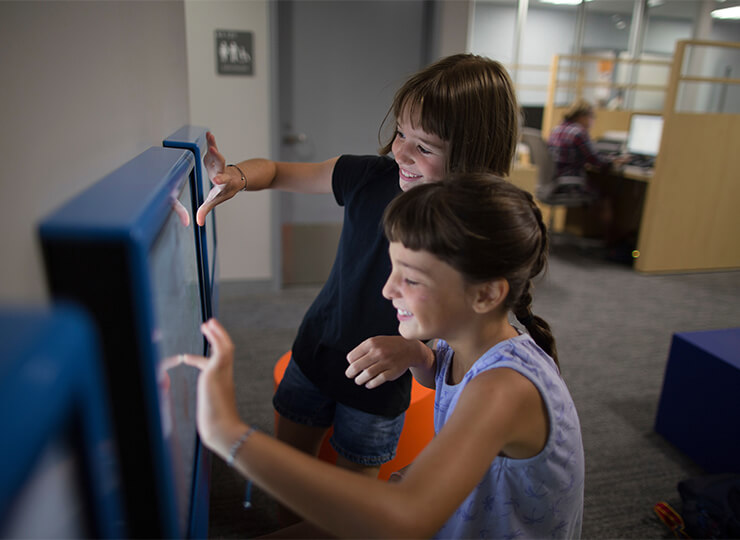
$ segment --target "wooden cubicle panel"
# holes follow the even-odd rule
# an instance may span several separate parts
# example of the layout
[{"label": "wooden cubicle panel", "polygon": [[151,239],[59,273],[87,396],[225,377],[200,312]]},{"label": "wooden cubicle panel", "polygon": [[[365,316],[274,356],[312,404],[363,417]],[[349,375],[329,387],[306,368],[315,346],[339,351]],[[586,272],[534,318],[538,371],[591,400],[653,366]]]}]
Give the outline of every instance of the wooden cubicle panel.
[{"label": "wooden cubicle panel", "polygon": [[666,122],[660,152],[646,198],[638,243],[639,256],[634,267],[641,272],[665,272],[740,268],[740,242],[737,235],[740,230],[740,184],[737,180],[740,169],[740,153],[737,148],[740,137],[740,115],[704,114],[675,114]]},{"label": "wooden cubicle panel", "polygon": [[731,49],[740,54],[740,43],[696,41],[682,41],[677,44],[674,67],[664,113],[664,127],[660,150],[645,201],[637,245],[640,255],[635,262],[635,268],[641,272],[658,273],[704,271],[740,268],[740,243],[736,237],[740,227],[740,184],[737,180],[740,169],[740,153],[737,148],[740,137],[740,114],[697,113],[675,112],[680,84],[697,82],[730,85],[740,84],[740,79],[703,77],[682,74],[683,60],[688,48],[693,46]]}]

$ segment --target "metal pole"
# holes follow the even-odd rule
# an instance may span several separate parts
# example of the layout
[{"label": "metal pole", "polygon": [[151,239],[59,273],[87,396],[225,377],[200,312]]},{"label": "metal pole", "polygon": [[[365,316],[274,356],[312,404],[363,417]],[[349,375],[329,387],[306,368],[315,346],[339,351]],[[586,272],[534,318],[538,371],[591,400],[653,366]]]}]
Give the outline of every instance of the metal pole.
[{"label": "metal pole", "polygon": [[[637,60],[642,53],[647,19],[647,4],[648,0],[634,0],[632,19],[629,38],[628,49],[628,54],[631,60]],[[633,109],[636,99],[636,91],[630,87],[629,92],[625,92],[625,96],[624,103],[626,108]],[[638,63],[630,63],[628,82],[630,86],[636,84],[638,76]]]},{"label": "metal pole", "polygon": [[528,10],[529,0],[519,0],[518,2],[517,17],[512,55],[513,77],[513,82],[516,87],[519,79],[519,68],[521,51],[521,47]]}]

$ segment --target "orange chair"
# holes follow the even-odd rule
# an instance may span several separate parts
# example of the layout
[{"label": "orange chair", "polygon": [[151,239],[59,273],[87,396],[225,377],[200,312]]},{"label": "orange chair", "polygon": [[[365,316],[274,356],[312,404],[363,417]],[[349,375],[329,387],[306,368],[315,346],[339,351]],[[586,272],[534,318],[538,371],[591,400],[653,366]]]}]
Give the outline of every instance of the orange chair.
[{"label": "orange chair", "polygon": [[[386,481],[392,473],[410,464],[434,436],[433,416],[434,404],[434,390],[426,388],[413,380],[410,405],[406,413],[404,425],[398,444],[395,458],[381,466],[378,477]],[[330,428],[322,442],[318,458],[331,463],[336,463],[337,454],[329,442],[333,430]],[[276,389],[283,376],[291,357],[291,352],[289,351],[279,359],[274,368],[274,389]],[[275,412],[276,427],[279,415]]]}]

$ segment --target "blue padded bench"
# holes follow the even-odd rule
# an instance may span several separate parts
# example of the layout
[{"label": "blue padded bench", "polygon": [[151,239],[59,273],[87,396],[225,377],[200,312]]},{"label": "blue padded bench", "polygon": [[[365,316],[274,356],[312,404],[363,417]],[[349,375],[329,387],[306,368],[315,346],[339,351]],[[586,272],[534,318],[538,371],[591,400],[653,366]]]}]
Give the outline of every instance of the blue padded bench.
[{"label": "blue padded bench", "polygon": [[668,359],[655,425],[655,430],[702,467],[708,473],[740,473],[740,327],[720,330],[682,333],[674,334]]}]

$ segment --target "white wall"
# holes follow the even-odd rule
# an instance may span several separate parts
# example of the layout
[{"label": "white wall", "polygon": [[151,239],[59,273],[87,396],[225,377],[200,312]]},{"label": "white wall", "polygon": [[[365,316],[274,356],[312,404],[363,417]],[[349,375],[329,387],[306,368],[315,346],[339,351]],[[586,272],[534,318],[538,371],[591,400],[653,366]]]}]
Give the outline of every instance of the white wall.
[{"label": "white wall", "polygon": [[188,122],[188,98],[183,1],[42,2],[0,1],[0,65],[3,80],[0,86],[0,141],[2,209],[0,217],[0,302],[41,303],[48,299],[36,228],[38,221],[65,201],[149,147],[159,146],[166,135]]},{"label": "white wall", "polygon": [[[236,162],[251,157],[273,157],[271,147],[271,98],[270,90],[271,72],[268,0],[235,1],[231,0],[185,0],[185,22],[187,38],[188,76],[190,91],[190,116],[192,124],[209,128],[216,137],[219,149],[229,162]],[[218,253],[221,279],[268,279],[272,276],[271,249],[274,243],[270,228],[271,192],[242,193],[217,208]],[[220,76],[216,74],[215,29],[253,32],[254,74],[250,76]]]},{"label": "white wall", "polygon": [[437,12],[435,19],[435,30],[433,38],[433,60],[451,55],[470,51],[470,38],[472,31],[475,6],[473,0],[438,0],[436,8]]}]

